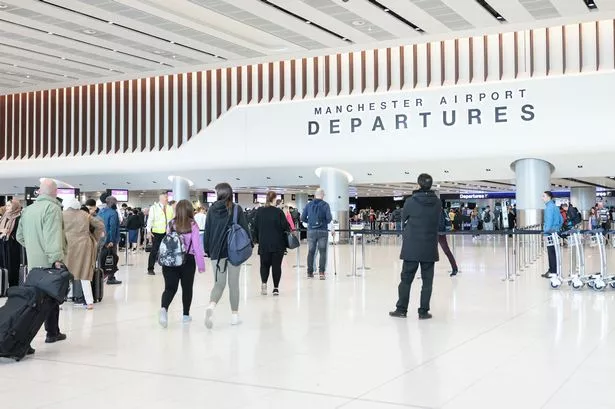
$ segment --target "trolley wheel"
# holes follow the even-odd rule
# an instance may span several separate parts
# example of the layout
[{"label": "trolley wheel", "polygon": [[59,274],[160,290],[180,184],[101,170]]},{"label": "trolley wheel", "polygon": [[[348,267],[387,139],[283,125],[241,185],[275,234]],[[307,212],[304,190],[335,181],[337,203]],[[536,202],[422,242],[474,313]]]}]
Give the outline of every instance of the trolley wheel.
[{"label": "trolley wheel", "polygon": [[573,289],[578,290],[582,288],[583,287],[583,283],[579,281],[572,281],[571,284],[573,288]]},{"label": "trolley wheel", "polygon": [[615,289],[615,281],[613,282],[611,282],[610,285],[611,288]]},{"label": "trolley wheel", "polygon": [[606,283],[603,283],[605,282],[601,280],[594,282],[594,290],[598,291],[602,291],[606,287]]},{"label": "trolley wheel", "polygon": [[592,281],[588,281],[587,283],[588,287],[592,288],[593,289],[594,289],[595,283]]},{"label": "trolley wheel", "polygon": [[556,289],[560,287],[562,283],[562,282],[559,278],[555,277],[550,280],[550,284],[552,288]]}]

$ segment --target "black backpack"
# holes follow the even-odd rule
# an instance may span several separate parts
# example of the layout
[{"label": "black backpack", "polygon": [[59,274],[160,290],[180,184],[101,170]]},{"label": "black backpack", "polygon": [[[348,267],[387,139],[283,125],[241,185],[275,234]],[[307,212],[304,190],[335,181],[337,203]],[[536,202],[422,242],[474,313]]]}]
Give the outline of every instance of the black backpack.
[{"label": "black backpack", "polygon": [[491,215],[489,211],[487,211],[484,216],[484,222],[486,223],[490,223],[491,221]]}]

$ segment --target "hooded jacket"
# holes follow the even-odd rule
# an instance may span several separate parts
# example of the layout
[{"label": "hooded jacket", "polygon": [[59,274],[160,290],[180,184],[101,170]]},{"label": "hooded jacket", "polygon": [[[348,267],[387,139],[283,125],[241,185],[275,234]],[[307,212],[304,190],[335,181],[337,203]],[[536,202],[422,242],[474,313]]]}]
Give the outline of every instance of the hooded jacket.
[{"label": "hooded jacket", "polygon": [[563,222],[563,218],[558,208],[553,200],[549,200],[549,201],[545,203],[544,222],[544,231],[545,235],[557,232],[561,229]]},{"label": "hooded jacket", "polygon": [[414,192],[405,202],[402,213],[402,223],[404,223],[403,240],[402,248],[400,258],[405,261],[434,262],[439,261],[438,242],[438,232],[441,212],[442,212],[440,200],[433,191],[423,191],[419,190]]},{"label": "hooded jacket", "polygon": [[[217,201],[211,207],[207,214],[205,227],[204,242],[204,246],[205,254],[213,260],[223,259],[228,257],[227,237],[227,232],[232,223],[233,210],[229,213],[225,201]],[[250,234],[249,226],[243,210],[240,205],[234,204],[238,209],[238,224],[246,230]]]}]

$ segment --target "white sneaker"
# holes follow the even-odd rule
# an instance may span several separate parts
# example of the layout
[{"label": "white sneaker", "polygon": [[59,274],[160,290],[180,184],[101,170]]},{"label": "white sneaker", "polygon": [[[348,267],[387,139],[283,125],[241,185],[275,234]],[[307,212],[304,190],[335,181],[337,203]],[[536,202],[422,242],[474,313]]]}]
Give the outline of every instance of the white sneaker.
[{"label": "white sneaker", "polygon": [[161,308],[159,315],[159,323],[163,328],[167,328],[168,324],[168,313],[166,309],[165,308]]},{"label": "white sneaker", "polygon": [[182,322],[184,323],[188,323],[192,321],[192,317],[188,315],[183,315],[182,318]]},{"label": "white sneaker", "polygon": [[214,310],[214,309],[210,307],[209,306],[206,310],[205,325],[207,329],[212,329],[213,325],[213,319],[212,321]]},{"label": "white sneaker", "polygon": [[262,295],[266,296],[267,294],[267,284],[265,283],[264,282],[261,286],[261,295]]},{"label": "white sneaker", "polygon": [[237,325],[241,324],[241,321],[238,315],[239,314],[232,314],[231,323],[231,325]]}]

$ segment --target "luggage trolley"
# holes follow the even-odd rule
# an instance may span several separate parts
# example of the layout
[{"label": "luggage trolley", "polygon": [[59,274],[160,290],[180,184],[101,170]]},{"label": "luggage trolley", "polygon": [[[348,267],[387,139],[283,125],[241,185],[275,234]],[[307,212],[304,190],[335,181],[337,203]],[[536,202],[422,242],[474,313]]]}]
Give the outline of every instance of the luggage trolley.
[{"label": "luggage trolley", "polygon": [[560,238],[557,232],[556,232],[549,235],[545,236],[545,245],[548,247],[554,247],[555,251],[556,259],[556,275],[550,278],[550,283],[551,287],[555,289],[560,287],[564,281],[562,274],[561,251],[561,247]]},{"label": "luggage trolley", "polygon": [[569,276],[566,281],[573,289],[578,290],[587,284],[591,277],[585,275],[585,263],[582,233],[578,230],[570,230],[567,235],[568,244],[570,248],[570,261]]},{"label": "luggage trolley", "polygon": [[[615,275],[607,275],[604,279],[607,284],[611,286],[610,287],[615,289]],[[612,230],[608,232],[608,234],[611,240],[611,243],[615,243],[615,230]],[[606,260],[606,253],[605,255],[605,262]],[[606,266],[606,261],[605,264]]]},{"label": "luggage trolley", "polygon": [[589,231],[588,232],[591,236],[590,247],[598,247],[600,258],[600,272],[589,276],[587,283],[589,287],[597,291],[603,290],[607,285],[607,281],[609,281],[606,271],[606,259],[605,238],[602,229],[598,229]]}]

